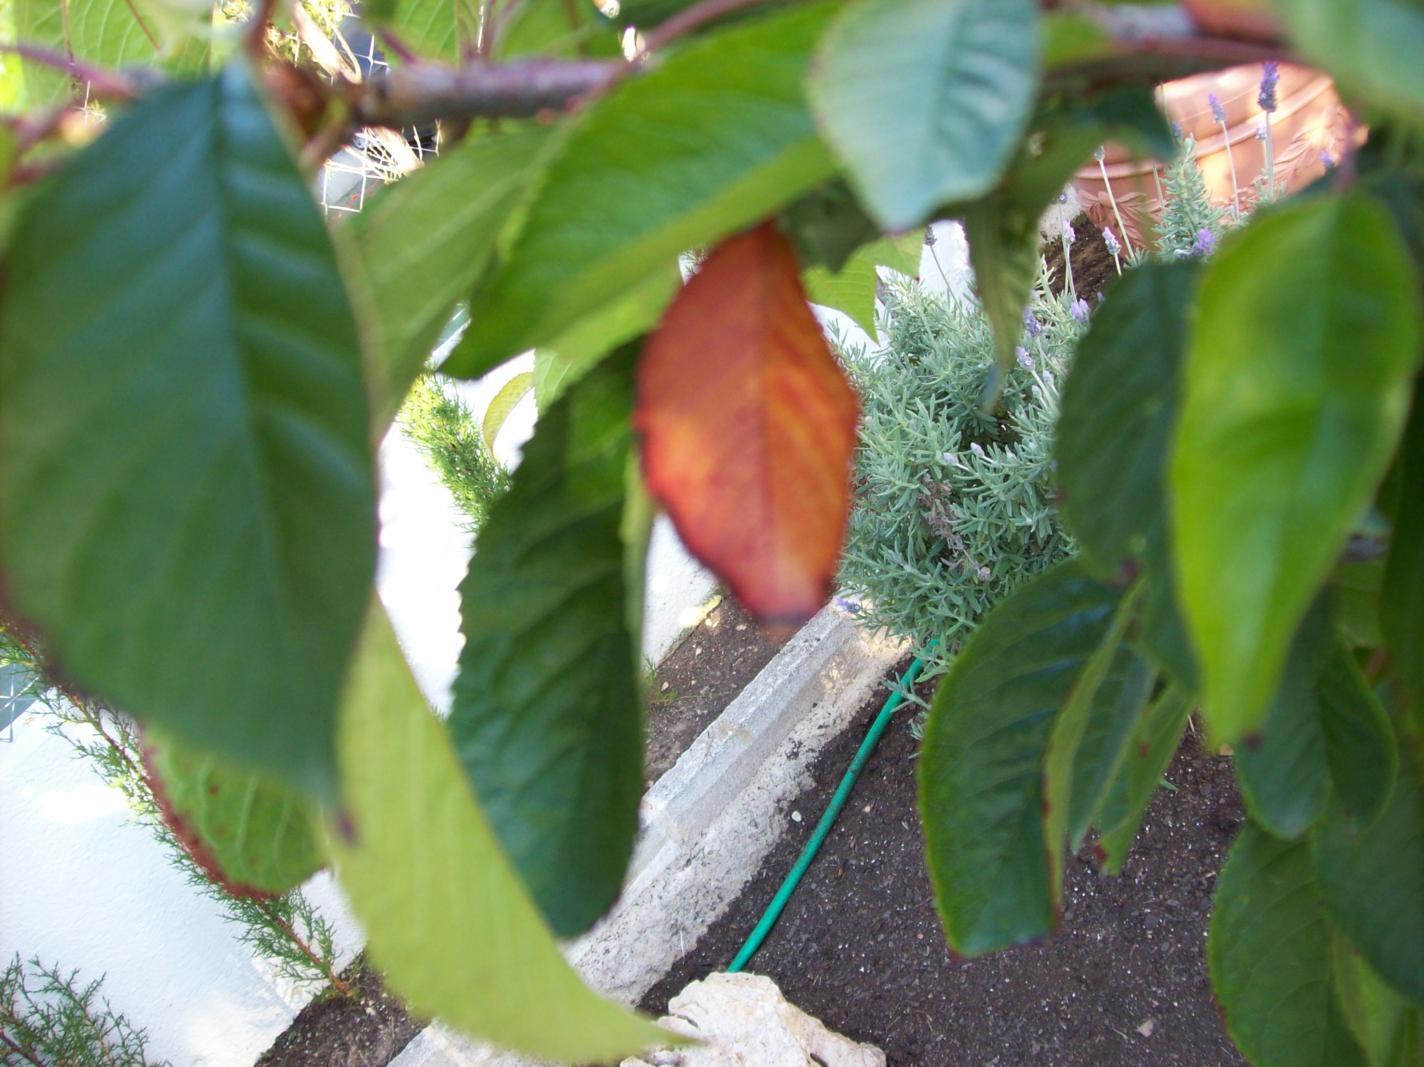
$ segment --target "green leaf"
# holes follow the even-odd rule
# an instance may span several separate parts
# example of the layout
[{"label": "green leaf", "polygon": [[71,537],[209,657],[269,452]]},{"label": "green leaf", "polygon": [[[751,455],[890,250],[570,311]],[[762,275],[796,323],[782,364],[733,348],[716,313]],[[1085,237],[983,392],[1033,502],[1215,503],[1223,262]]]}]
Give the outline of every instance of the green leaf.
[{"label": "green leaf", "polygon": [[979,297],[995,334],[1000,375],[1013,362],[1015,347],[1024,331],[1024,314],[1039,270],[1040,222],[1045,211],[1098,142],[1102,131],[1098,127],[1079,128],[1061,123],[1055,115],[1046,117],[1031,144],[1026,144],[1002,183],[992,194],[965,208],[962,215]]},{"label": "green leaf", "polygon": [[1377,107],[1410,118],[1417,127],[1424,115],[1424,67],[1418,60],[1424,52],[1424,7],[1415,0],[1277,0],[1293,42],[1305,56],[1333,75],[1343,88]]},{"label": "green leaf", "polygon": [[1316,863],[1324,902],[1334,922],[1385,981],[1419,1005],[1424,1006],[1424,890],[1424,778],[1414,757],[1401,751],[1394,788],[1386,806],[1374,822],[1360,831],[1353,828],[1354,821],[1341,806],[1333,806],[1318,825],[1314,835]]},{"label": "green leaf", "polygon": [[1332,989],[1332,933],[1322,905],[1307,844],[1280,842],[1248,822],[1242,829],[1219,878],[1207,947],[1213,989],[1231,1038],[1255,1067],[1364,1067],[1365,1060],[1342,1015]]},{"label": "green leaf", "polygon": [[1043,803],[1046,844],[1050,860],[1050,879],[1057,901],[1060,890],[1065,839],[1069,852],[1076,852],[1111,781],[1128,736],[1144,706],[1154,675],[1143,659],[1123,644],[1141,588],[1134,584],[1119,602],[1113,623],[1074,681],[1072,692],[1053,724],[1044,761]]},{"label": "green leaf", "polygon": [[1334,982],[1341,1008],[1353,1034],[1365,1052],[1370,1067],[1417,1067],[1421,1062],[1420,1013],[1378,977],[1352,945],[1337,932],[1333,939]]},{"label": "green leaf", "polygon": [[1393,731],[1386,711],[1369,686],[1349,648],[1337,641],[1318,680],[1318,692],[1328,768],[1342,814],[1353,827],[1365,826],[1374,821],[1391,794],[1398,766],[1398,754]]},{"label": "green leaf", "polygon": [[550,342],[633,286],[665,268],[687,249],[711,243],[772,213],[829,177],[834,167],[811,122],[800,89],[811,48],[833,8],[812,3],[699,37],[644,74],[626,80],[587,110],[548,172],[506,263],[472,301],[472,325],[442,370],[472,378],[520,351]]},{"label": "green leaf", "polygon": [[13,606],[43,631],[56,658],[78,685],[190,744],[314,792],[334,790],[334,719],[339,692],[370,588],[375,556],[375,490],[359,339],[323,219],[242,64],[213,79],[162,89],[119,119],[31,201],[12,238],[0,325],[0,553]]},{"label": "green leaf", "polygon": [[1272,699],[1259,733],[1251,736],[1235,752],[1236,769],[1247,811],[1258,824],[1279,838],[1296,838],[1321,815],[1330,796],[1330,776],[1327,762],[1322,709],[1316,683],[1334,648],[1326,613],[1318,607],[1310,613],[1296,637],[1279,686]]},{"label": "green leaf", "polygon": [[1225,241],[1202,280],[1171,474],[1173,530],[1181,598],[1202,666],[1206,720],[1219,740],[1233,744],[1260,723],[1279,679],[1292,636],[1388,466],[1407,413],[1410,383],[1420,357],[1419,282],[1384,209],[1358,195],[1316,197],[1264,214]]},{"label": "green leaf", "polygon": [[670,263],[603,310],[587,316],[545,348],[536,349],[534,368],[534,389],[537,407],[543,411],[615,347],[650,330],[681,285],[681,275],[675,264]]},{"label": "green leaf", "polygon": [[363,19],[381,25],[389,26],[402,42],[422,58],[454,62],[461,59],[461,45],[477,41],[480,21],[480,4],[475,0],[380,0],[379,4],[368,1],[360,6]]},{"label": "green leaf", "polygon": [[522,200],[552,138],[549,130],[535,126],[513,126],[504,131],[471,137],[381,194],[373,205],[351,220],[365,283],[371,291],[375,357],[370,368],[372,402],[377,428],[384,428],[394,416],[416,375],[422,370],[457,301],[466,295],[493,261],[497,241],[516,205]]},{"label": "green leaf", "polygon": [[1142,562],[1150,545],[1167,539],[1165,481],[1168,448],[1180,398],[1178,382],[1187,342],[1188,318],[1194,296],[1198,262],[1148,262],[1115,282],[1079,344],[1062,394],[1055,449],[1063,514],[1089,566],[1106,577],[1119,573],[1126,562]]},{"label": "green leaf", "polygon": [[592,993],[569,966],[506,857],[470,789],[444,726],[426,707],[383,611],[373,609],[352,672],[341,719],[340,754],[347,825],[332,829],[328,842],[341,882],[367,932],[369,954],[414,1015],[433,1016],[473,1036],[543,1058],[584,1062],[616,1060],[651,1044],[666,1044],[667,1035],[627,1010]]},{"label": "green leaf", "polygon": [[590,0],[516,0],[509,7],[501,10],[499,27],[491,51],[493,58],[507,58],[536,54],[556,58],[621,57],[618,26]]},{"label": "green leaf", "polygon": [[1087,565],[1104,576],[1120,573],[1125,563],[1145,566],[1147,579],[1142,615],[1143,643],[1175,680],[1191,689],[1197,673],[1180,615],[1171,563],[1165,480],[1169,444],[1179,405],[1179,378],[1187,342],[1188,320],[1198,274],[1197,262],[1147,262],[1115,283],[1079,345],[1062,395],[1055,450],[1064,519],[1076,537]]},{"label": "green leaf", "polygon": [[1352,646],[1362,648],[1376,648],[1384,642],[1381,620],[1381,603],[1385,578],[1385,565],[1382,559],[1343,561],[1335,568],[1329,587],[1333,612],[1342,635]]},{"label": "green leaf", "polygon": [[990,191],[1008,164],[1028,123],[1035,94],[1040,43],[1033,0],[866,0],[846,7],[825,36],[808,84],[817,120],[846,165],[849,177],[873,215],[890,231],[922,224],[943,203],[972,200]]},{"label": "green leaf", "polygon": [[804,272],[803,279],[810,302],[845,313],[872,337],[876,336],[875,301],[879,279],[878,266],[885,266],[911,277],[917,274],[923,239],[918,231],[913,234],[881,239],[863,247],[852,255],[840,270],[833,272],[822,266]]},{"label": "green leaf", "polygon": [[515,375],[497,392],[487,408],[481,424],[481,433],[487,449],[493,451],[495,440],[504,423],[517,404],[533,389],[534,377],[533,372],[524,372]]},{"label": "green leaf", "polygon": [[1416,386],[1412,414],[1400,453],[1400,494],[1393,519],[1394,529],[1383,581],[1380,605],[1380,624],[1392,653],[1398,678],[1409,701],[1417,709],[1424,709],[1424,490],[1424,415],[1424,388],[1424,384]]},{"label": "green leaf", "polygon": [[[160,55],[162,40],[159,27],[150,24],[130,0],[14,0],[15,40],[31,45],[39,46],[101,68],[112,69],[155,63]],[[68,74],[33,60],[20,60],[30,104],[36,106],[51,103],[68,94],[71,87]]]},{"label": "green leaf", "polygon": [[633,845],[642,785],[642,714],[638,692],[638,646],[625,609],[623,523],[630,429],[632,346],[583,377],[561,400],[543,413],[507,494],[492,509],[461,591],[465,641],[449,726],[458,754],[497,836],[557,934],[570,937],[588,928],[616,898]]},{"label": "green leaf", "polygon": [[1113,619],[1119,595],[1068,562],[1030,580],[986,616],[966,644],[936,694],[926,726],[919,770],[919,801],[925,827],[927,858],[938,907],[950,944],[962,955],[976,955],[1050,933],[1056,918],[1043,820],[1043,761],[1055,715],[1070,695],[1081,668],[1098,648]]},{"label": "green leaf", "polygon": [[167,823],[192,856],[216,882],[235,895],[282,894],[302,883],[323,865],[324,857],[313,829],[312,814],[304,799],[263,776],[230,768],[212,756],[183,748],[157,730],[143,733],[144,766]]},{"label": "green leaf", "polygon": [[1180,688],[1173,686],[1165,690],[1147,709],[1135,727],[1127,747],[1127,753],[1099,808],[1097,821],[1102,830],[1098,843],[1105,871],[1115,875],[1119,873],[1137,833],[1146,809],[1180,745],[1192,708],[1192,702]]},{"label": "green leaf", "polygon": [[1127,757],[1129,744],[1144,712],[1157,673],[1147,660],[1125,646],[1119,650],[1092,706],[1093,713],[1087,722],[1074,759],[1066,828],[1070,850],[1076,851],[1094,821]]}]

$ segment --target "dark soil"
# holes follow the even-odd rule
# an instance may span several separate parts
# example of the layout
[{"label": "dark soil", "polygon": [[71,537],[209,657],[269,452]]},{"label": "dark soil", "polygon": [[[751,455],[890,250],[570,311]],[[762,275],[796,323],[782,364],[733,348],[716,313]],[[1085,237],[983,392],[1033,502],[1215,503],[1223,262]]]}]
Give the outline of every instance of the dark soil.
[{"label": "dark soil", "polygon": [[772,658],[785,642],[764,635],[732,597],[724,597],[699,625],[691,630],[663,661],[654,675],[647,725],[645,780],[649,785],[671,767],[703,729],[711,723]]},{"label": "dark soil", "polygon": [[[1117,275],[1117,267],[1104,242],[1102,232],[1085,214],[1080,213],[1072,222],[1075,236],[1069,260],[1071,265],[1075,291],[1079,297],[1092,303]],[[1050,292],[1060,294],[1066,286],[1066,280],[1063,268],[1063,244],[1061,239],[1051,236],[1040,249],[1048,268],[1047,284]]]},{"label": "dark soil", "polygon": [[[1222,1029],[1209,987],[1203,949],[1215,877],[1242,816],[1229,761],[1202,753],[1190,736],[1166,775],[1177,791],[1158,790],[1121,878],[1100,876],[1087,853],[1068,862],[1062,930],[1051,940],[972,960],[955,959],[946,946],[933,907],[915,801],[915,742],[907,713],[886,733],[827,843],[749,969],[773,977],[791,1001],[849,1036],[881,1046],[890,1064],[908,1067],[1224,1067],[1244,1064]],[[655,1014],[689,981],[726,966],[797,856],[879,707],[877,696],[817,761],[813,784],[790,806],[803,814],[736,902],[642,1003]]]},{"label": "dark soil", "polygon": [[342,976],[354,985],[355,997],[331,996],[313,1001],[303,1008],[291,1025],[257,1061],[257,1067],[385,1067],[426,1024],[412,1019],[399,1000],[385,991],[377,973],[365,966],[359,956]]}]

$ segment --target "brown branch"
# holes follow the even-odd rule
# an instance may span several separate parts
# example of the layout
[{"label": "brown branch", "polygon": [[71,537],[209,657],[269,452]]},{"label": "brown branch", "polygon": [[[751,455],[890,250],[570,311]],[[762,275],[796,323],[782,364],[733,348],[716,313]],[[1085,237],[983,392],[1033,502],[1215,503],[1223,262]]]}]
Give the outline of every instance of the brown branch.
[{"label": "brown branch", "polygon": [[423,125],[439,119],[526,118],[564,109],[578,98],[606,83],[614,72],[626,64],[617,61],[525,59],[496,65],[480,62],[458,68],[419,63],[398,68],[379,78],[347,87],[356,124],[400,128]]},{"label": "brown branch", "polygon": [[23,1057],[28,1062],[36,1067],[46,1067],[45,1063],[35,1054],[31,1048],[21,1046],[4,1031],[0,1029],[0,1040],[15,1053]]},{"label": "brown branch", "polygon": [[306,956],[313,966],[325,974],[333,987],[344,997],[350,997],[352,993],[352,986],[329,966],[310,946],[307,941],[298,934],[293,926],[278,916],[263,902],[257,902],[257,906],[274,926],[281,930],[298,949]]},{"label": "brown branch", "polygon": [[1056,68],[1045,75],[1044,88],[1050,91],[1133,82],[1156,83],[1228,66],[1245,65],[1270,60],[1298,62],[1282,40],[1256,36],[1226,37],[1201,31],[1181,5],[1153,6],[1085,4],[1075,9],[1093,19],[1112,43],[1112,53]]},{"label": "brown branch", "polygon": [[93,95],[119,100],[130,99],[137,95],[140,87],[134,79],[120,72],[110,71],[89,65],[63,53],[39,46],[23,43],[0,43],[0,51],[14,54],[20,57],[61,71],[88,84]]}]

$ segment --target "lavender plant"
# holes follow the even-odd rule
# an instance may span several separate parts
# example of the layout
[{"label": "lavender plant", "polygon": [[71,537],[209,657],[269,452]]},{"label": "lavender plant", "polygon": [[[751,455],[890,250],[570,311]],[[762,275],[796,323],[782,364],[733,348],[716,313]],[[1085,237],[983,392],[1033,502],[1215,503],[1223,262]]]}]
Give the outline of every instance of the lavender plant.
[{"label": "lavender plant", "polygon": [[[842,348],[843,359],[859,391],[862,405],[854,507],[839,577],[844,596],[856,604],[867,624],[909,639],[929,657],[931,674],[943,670],[983,613],[1022,582],[1065,556],[1072,548],[1053,507],[1052,431],[1057,412],[1058,390],[1073,346],[1084,329],[1070,294],[1052,298],[1040,290],[1025,317],[1025,333],[995,411],[985,413],[980,402],[995,352],[991,328],[977,305],[962,305],[907,282],[890,287],[883,323],[888,342],[882,350]],[[1087,302],[1076,301],[1085,320]]]},{"label": "lavender plant", "polygon": [[1168,258],[1201,257],[1211,252],[1226,223],[1224,210],[1212,201],[1196,158],[1195,141],[1189,137],[1179,139],[1178,155],[1166,169],[1162,184],[1162,207],[1157,229],[1158,247],[1160,254]]}]

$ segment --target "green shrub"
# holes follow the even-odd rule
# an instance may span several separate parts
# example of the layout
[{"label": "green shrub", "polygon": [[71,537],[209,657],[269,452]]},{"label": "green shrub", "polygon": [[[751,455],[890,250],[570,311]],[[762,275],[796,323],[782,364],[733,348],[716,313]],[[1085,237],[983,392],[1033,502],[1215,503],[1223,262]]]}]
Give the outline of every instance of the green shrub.
[{"label": "green shrub", "polygon": [[[909,639],[923,652],[932,639],[931,670],[943,669],[983,612],[1026,579],[1062,558],[1072,549],[1053,507],[1052,429],[1056,418],[1059,384],[1082,325],[1075,316],[1073,300],[1038,295],[1028,314],[1018,362],[1005,378],[1001,399],[993,411],[984,412],[982,400],[994,360],[993,332],[977,305],[962,305],[907,282],[889,292],[884,322],[889,343],[882,350],[840,346],[863,403],[856,465],[856,495],[839,581],[868,624]],[[1086,319],[1087,305],[1078,301],[1075,312]]]}]

